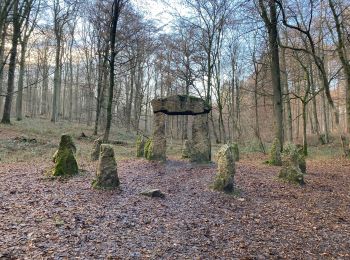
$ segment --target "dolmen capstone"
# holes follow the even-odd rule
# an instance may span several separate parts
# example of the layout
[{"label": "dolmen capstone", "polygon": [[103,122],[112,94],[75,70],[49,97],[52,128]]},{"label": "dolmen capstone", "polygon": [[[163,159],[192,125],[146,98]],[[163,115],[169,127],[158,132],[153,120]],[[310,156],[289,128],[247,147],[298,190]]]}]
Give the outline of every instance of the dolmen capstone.
[{"label": "dolmen capstone", "polygon": [[113,147],[107,144],[102,144],[100,148],[100,154],[97,168],[95,180],[93,181],[92,186],[97,189],[114,189],[118,187],[120,183],[117,173],[117,164],[114,156],[114,152]]},{"label": "dolmen capstone", "polygon": [[73,141],[71,136],[67,134],[63,134],[61,137],[58,150],[55,153],[53,157],[53,161],[55,165],[51,173],[51,175],[56,177],[58,176],[65,177],[69,177],[78,174],[78,165],[75,157],[76,149],[76,148]]}]

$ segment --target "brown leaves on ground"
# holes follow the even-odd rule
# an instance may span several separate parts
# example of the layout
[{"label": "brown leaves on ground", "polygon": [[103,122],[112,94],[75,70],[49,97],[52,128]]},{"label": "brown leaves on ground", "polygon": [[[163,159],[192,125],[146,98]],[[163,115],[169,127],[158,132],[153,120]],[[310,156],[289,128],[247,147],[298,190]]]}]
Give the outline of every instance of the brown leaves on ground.
[{"label": "brown leaves on ground", "polygon": [[[48,180],[42,177],[47,165],[34,165],[29,163],[3,164],[0,168],[0,258],[10,259],[25,258],[34,259],[47,258],[54,259],[80,257],[82,259],[143,259],[147,258],[180,259],[230,259],[234,258],[255,259],[275,259],[284,258],[307,259],[336,258],[345,259],[350,257],[350,199],[349,195],[350,179],[350,162],[343,161],[328,163],[310,162],[305,180],[307,185],[300,187],[288,184],[276,179],[279,168],[255,163],[253,158],[238,162],[235,181],[241,195],[237,197],[210,190],[209,186],[214,181],[215,165],[198,166],[182,161],[169,160],[164,165],[143,160],[129,160],[118,163],[118,173],[121,183],[121,190],[113,191],[97,191],[91,188],[91,182],[94,176],[95,164],[86,165],[87,172],[64,182]],[[158,188],[166,194],[165,198],[149,198],[138,194],[147,188]]]}]

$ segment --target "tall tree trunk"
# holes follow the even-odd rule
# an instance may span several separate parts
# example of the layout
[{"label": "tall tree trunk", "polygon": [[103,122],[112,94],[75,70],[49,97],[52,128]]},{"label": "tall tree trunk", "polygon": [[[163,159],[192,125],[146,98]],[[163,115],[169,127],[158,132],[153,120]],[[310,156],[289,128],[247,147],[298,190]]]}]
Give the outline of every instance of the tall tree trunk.
[{"label": "tall tree trunk", "polygon": [[283,113],[281,88],[280,71],[279,58],[278,35],[277,24],[278,22],[277,17],[276,2],[273,0],[268,1],[269,10],[269,14],[268,14],[263,0],[259,0],[259,5],[261,9],[262,15],[266,28],[268,32],[269,46],[270,55],[271,75],[273,91],[274,114],[275,120],[275,135],[279,140],[281,144],[281,148],[283,151],[283,140],[284,142],[283,133]]},{"label": "tall tree trunk", "polygon": [[42,83],[42,87],[41,106],[41,115],[46,115],[48,112],[48,94],[49,76],[49,66],[47,60],[47,48],[45,48],[44,52],[44,56],[42,62],[42,71],[43,69],[42,75],[43,79]]},{"label": "tall tree trunk", "polygon": [[281,53],[282,57],[281,58],[281,64],[282,70],[281,79],[281,83],[283,91],[283,97],[284,103],[283,101],[284,106],[285,124],[285,134],[287,141],[292,142],[293,140],[292,118],[292,116],[290,100],[288,82],[288,75],[287,70],[285,53],[286,49],[282,47]]},{"label": "tall tree trunk", "polygon": [[5,104],[2,118],[1,123],[8,124],[10,124],[11,110],[12,101],[14,89],[16,64],[16,60],[18,43],[21,31],[20,20],[19,22],[20,17],[18,11],[19,0],[15,0],[14,6],[13,9],[13,27],[12,46],[10,52],[9,66],[8,73],[8,80],[7,91],[5,100]]},{"label": "tall tree trunk", "polygon": [[303,127],[303,153],[306,157],[308,155],[308,151],[307,136],[307,120],[306,103],[304,102],[302,102],[302,111]]},{"label": "tall tree trunk", "polygon": [[0,48],[0,113],[1,113],[3,106],[3,96],[1,95],[5,94],[3,92],[3,80],[5,63],[4,59],[5,45],[5,38],[7,31],[7,24],[5,24],[2,29],[0,26],[1,37]]},{"label": "tall tree trunk", "polygon": [[113,104],[114,84],[114,77],[115,73],[114,70],[115,66],[116,48],[115,44],[116,42],[116,35],[117,25],[121,9],[122,1],[124,0],[114,0],[113,6],[113,10],[112,25],[110,29],[110,38],[109,36],[110,44],[110,53],[109,68],[110,72],[109,93],[107,107],[107,118],[106,127],[104,135],[104,141],[108,141],[112,120],[112,108]]},{"label": "tall tree trunk", "polygon": [[58,119],[59,107],[58,103],[60,102],[59,96],[60,94],[61,76],[60,69],[61,49],[61,36],[59,32],[57,32],[56,35],[56,43],[55,62],[54,83],[53,97],[51,122],[55,123]]},{"label": "tall tree trunk", "polygon": [[337,49],[339,58],[342,64],[345,76],[346,90],[346,109],[347,133],[349,133],[350,135],[350,64],[348,59],[346,45],[345,47],[343,32],[341,26],[342,26],[341,22],[339,18],[342,15],[343,11],[340,12],[340,14],[337,14],[335,6],[333,0],[329,0],[329,5],[331,9],[335,22],[338,41],[337,44]]}]

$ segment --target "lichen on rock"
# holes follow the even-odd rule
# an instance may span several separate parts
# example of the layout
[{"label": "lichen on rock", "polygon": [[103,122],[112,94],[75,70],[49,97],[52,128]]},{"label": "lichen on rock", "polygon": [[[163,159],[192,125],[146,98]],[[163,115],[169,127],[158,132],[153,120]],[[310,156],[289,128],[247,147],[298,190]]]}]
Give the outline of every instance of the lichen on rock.
[{"label": "lichen on rock", "polygon": [[153,129],[152,142],[150,148],[149,146],[149,150],[152,153],[148,153],[147,159],[152,160],[165,161],[166,159],[166,145],[165,124],[165,118],[166,120],[165,114],[164,114],[160,112],[154,114],[153,123]]},{"label": "lichen on rock", "polygon": [[281,178],[289,182],[300,184],[304,184],[304,175],[306,172],[306,164],[304,155],[302,149],[296,145],[291,143],[287,143],[286,145],[285,143],[284,149],[282,153],[282,168],[279,174],[279,178]]},{"label": "lichen on rock", "polygon": [[281,166],[282,165],[281,154],[281,146],[280,142],[278,138],[275,138],[273,142],[270,150],[269,159],[269,164],[277,166]]},{"label": "lichen on rock", "polygon": [[206,114],[202,114],[200,115],[196,115],[193,120],[192,129],[192,139],[191,156],[190,161],[192,162],[201,163],[205,163],[210,162],[211,158],[211,147],[209,131],[208,119],[208,115]]},{"label": "lichen on rock", "polygon": [[182,151],[182,158],[185,159],[191,158],[191,150],[192,144],[190,140],[184,140]]},{"label": "lichen on rock", "polygon": [[300,145],[296,145],[292,143],[286,143],[283,150],[281,158],[282,158],[282,165],[298,166],[302,172],[302,173],[306,174],[306,165],[305,156],[303,153],[303,147]]},{"label": "lichen on rock", "polygon": [[146,141],[145,142],[145,137],[142,135],[138,135],[136,141],[136,156],[139,157],[143,157],[144,155],[144,149]]},{"label": "lichen on rock", "polygon": [[103,142],[102,138],[99,138],[95,140],[93,144],[93,149],[91,155],[91,160],[94,161],[98,160],[99,159],[100,151],[100,147]]},{"label": "lichen on rock", "polygon": [[78,174],[78,167],[77,162],[75,158],[76,148],[74,144],[71,136],[66,134],[63,134],[60,141],[59,148],[55,153],[53,157],[53,161],[55,165],[52,171],[52,176],[63,176],[67,177],[72,176]]},{"label": "lichen on rock", "polygon": [[151,138],[150,138],[145,142],[144,149],[144,157],[149,160],[152,160],[153,142]]},{"label": "lichen on rock", "polygon": [[217,160],[218,170],[213,186],[214,189],[220,191],[229,192],[233,192],[234,188],[235,163],[234,159],[230,145],[225,144],[221,147],[216,156]]},{"label": "lichen on rock", "polygon": [[118,187],[120,183],[119,180],[117,173],[117,164],[114,156],[114,152],[113,147],[107,144],[102,144],[100,150],[100,156],[97,168],[96,175],[95,179],[92,184],[93,188],[102,189],[114,189]]},{"label": "lichen on rock", "polygon": [[299,167],[295,166],[283,166],[282,169],[281,169],[278,177],[286,181],[293,183],[299,184],[301,185],[305,183],[304,180],[304,175],[301,171]]},{"label": "lichen on rock", "polygon": [[238,161],[239,161],[240,157],[238,144],[234,142],[235,143],[230,144],[230,145],[232,152],[235,162]]},{"label": "lichen on rock", "polygon": [[140,193],[142,195],[150,197],[156,197],[163,198],[166,196],[158,189],[148,189],[150,190],[145,190]]}]

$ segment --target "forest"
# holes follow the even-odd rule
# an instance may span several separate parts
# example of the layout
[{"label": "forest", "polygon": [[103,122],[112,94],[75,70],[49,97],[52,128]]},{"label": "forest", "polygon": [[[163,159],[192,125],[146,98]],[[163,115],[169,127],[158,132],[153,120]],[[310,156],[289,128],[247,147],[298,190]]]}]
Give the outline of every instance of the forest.
[{"label": "forest", "polygon": [[28,0],[0,0],[0,235],[0,259],[345,259],[350,258],[350,20],[350,0]]}]

